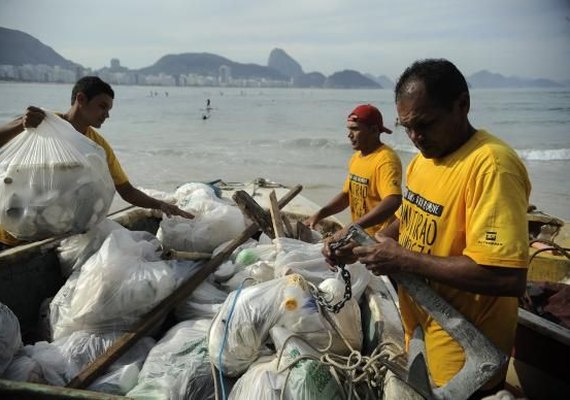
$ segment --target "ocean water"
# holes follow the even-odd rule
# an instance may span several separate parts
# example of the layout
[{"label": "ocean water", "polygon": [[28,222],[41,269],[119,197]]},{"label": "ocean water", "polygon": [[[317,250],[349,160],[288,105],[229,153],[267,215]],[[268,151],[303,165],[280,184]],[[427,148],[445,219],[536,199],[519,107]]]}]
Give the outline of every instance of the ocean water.
[{"label": "ocean water", "polygon": [[[184,182],[221,180],[230,181],[248,181],[261,177],[290,185],[303,184],[304,195],[318,203],[324,204],[341,189],[352,150],[346,135],[345,118],[352,108],[358,103],[372,103],[381,109],[387,126],[393,128],[396,115],[392,90],[264,89],[115,86],[115,102],[110,118],[99,130],[111,144],[133,184],[144,188],[171,191]],[[530,201],[541,209],[566,220],[570,220],[570,89],[472,90],[470,120],[475,128],[484,128],[503,139],[518,151],[528,170],[533,187]],[[6,123],[30,105],[66,112],[70,103],[71,85],[15,83],[0,83],[0,124]],[[392,135],[383,135],[383,140],[397,150],[405,167],[416,151],[400,126]],[[211,100],[210,118],[202,120],[207,99]],[[117,201],[115,207],[124,205]]]}]

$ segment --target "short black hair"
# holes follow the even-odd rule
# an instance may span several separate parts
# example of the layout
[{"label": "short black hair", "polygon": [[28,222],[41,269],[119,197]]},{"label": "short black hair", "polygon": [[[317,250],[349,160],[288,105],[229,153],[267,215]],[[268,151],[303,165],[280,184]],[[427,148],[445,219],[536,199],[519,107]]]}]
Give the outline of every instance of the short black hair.
[{"label": "short black hair", "polygon": [[87,97],[87,101],[89,101],[94,97],[100,94],[106,94],[114,99],[114,92],[110,85],[102,80],[96,76],[85,76],[77,81],[74,86],[72,90],[71,99],[71,104],[73,105],[75,101],[77,94],[81,92]]},{"label": "short black hair", "polygon": [[448,110],[452,108],[454,102],[462,93],[466,93],[469,98],[469,92],[468,85],[464,76],[454,64],[445,59],[426,59],[416,61],[403,72],[398,81],[395,87],[395,101],[397,102],[403,94],[404,89],[409,82],[418,81],[422,82],[425,86],[428,97],[439,106]]}]

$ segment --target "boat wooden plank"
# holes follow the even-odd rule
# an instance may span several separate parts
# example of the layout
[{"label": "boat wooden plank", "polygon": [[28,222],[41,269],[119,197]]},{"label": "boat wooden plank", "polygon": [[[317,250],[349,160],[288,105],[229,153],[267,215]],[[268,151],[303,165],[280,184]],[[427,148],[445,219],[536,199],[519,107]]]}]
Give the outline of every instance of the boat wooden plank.
[{"label": "boat wooden plank", "polygon": [[21,399],[31,400],[119,400],[130,399],[127,397],[114,395],[92,391],[66,388],[62,387],[26,382],[12,381],[0,379],[0,397],[3,400],[23,400]]}]

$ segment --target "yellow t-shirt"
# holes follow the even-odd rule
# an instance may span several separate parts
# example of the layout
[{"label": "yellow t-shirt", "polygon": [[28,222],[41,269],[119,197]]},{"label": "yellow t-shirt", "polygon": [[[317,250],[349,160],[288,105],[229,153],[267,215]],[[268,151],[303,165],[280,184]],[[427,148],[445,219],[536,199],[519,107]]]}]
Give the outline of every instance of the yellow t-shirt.
[{"label": "yellow t-shirt", "polygon": [[[112,149],[108,143],[96,130],[89,126],[85,135],[85,136],[93,141],[102,147],[106,154],[107,164],[115,186],[117,186],[128,182],[128,178]],[[14,246],[20,244],[27,242],[17,239],[0,226],[0,242],[9,246]],[[61,113],[56,115],[61,117]]]},{"label": "yellow t-shirt", "polygon": [[105,139],[92,127],[88,127],[87,131],[85,136],[93,141],[102,147],[106,153],[107,163],[109,170],[111,176],[113,180],[115,187],[128,182],[128,178],[115,154],[111,147]]},{"label": "yellow t-shirt", "polygon": [[[383,143],[377,150],[370,154],[363,156],[360,151],[354,153],[349,162],[349,172],[343,187],[343,192],[348,193],[352,220],[355,221],[372,210],[386,197],[394,194],[401,195],[402,173],[402,164],[397,154],[392,148]],[[381,223],[366,229],[367,232],[373,235],[377,231],[388,225],[395,217],[391,217]]]},{"label": "yellow t-shirt", "polygon": [[[411,161],[407,171],[407,183],[402,205],[396,215],[400,222],[399,244],[408,249],[436,256],[468,256],[479,264],[504,268],[528,268],[528,228],[526,214],[531,185],[525,167],[516,153],[504,142],[484,131],[480,130],[458,150],[442,159],[426,159],[420,153]],[[431,286],[446,300],[480,329],[488,338],[509,356],[513,345],[518,315],[518,300],[514,297],[496,297],[470,293],[431,281]],[[435,383],[439,386],[443,385],[459,371],[464,363],[464,354],[460,345],[456,342],[419,306],[400,288],[399,294],[401,309],[407,341],[418,323],[423,326],[429,368]],[[498,374],[491,383],[498,384],[505,374]]]}]

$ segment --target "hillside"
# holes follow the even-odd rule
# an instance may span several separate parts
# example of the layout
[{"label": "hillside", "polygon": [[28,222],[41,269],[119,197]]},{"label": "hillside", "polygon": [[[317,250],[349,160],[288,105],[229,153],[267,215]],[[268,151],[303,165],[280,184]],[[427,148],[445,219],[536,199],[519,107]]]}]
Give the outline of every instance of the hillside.
[{"label": "hillside", "polygon": [[64,58],[50,47],[44,44],[37,39],[26,33],[16,30],[0,27],[0,65],[8,65],[21,66],[26,64],[37,65],[41,64],[51,66],[57,66],[68,69],[74,69],[82,66]]},{"label": "hillside", "polygon": [[283,49],[276,48],[271,51],[268,61],[268,67],[272,68],[280,72],[284,75],[292,78],[296,78],[304,74],[303,70],[300,64],[286,53]]},{"label": "hillside", "polygon": [[153,65],[136,71],[145,74],[157,74],[161,73],[175,76],[190,73],[208,76],[218,76],[220,67],[224,65],[230,67],[232,77],[245,79],[250,78],[261,78],[288,81],[288,77],[271,68],[255,64],[245,64],[234,62],[228,59],[214,54],[206,53],[182,53],[184,54],[169,55],[163,56]]},{"label": "hillside", "polygon": [[374,81],[366,77],[360,73],[356,71],[352,70],[346,70],[337,72],[328,77],[324,83],[324,87],[329,88],[341,88],[345,89],[350,88],[382,88],[382,86]]},{"label": "hillside", "polygon": [[536,87],[560,87],[564,85],[554,81],[546,79],[528,79],[517,77],[506,77],[500,74],[482,70],[468,77],[467,80],[472,88],[513,88]]},{"label": "hillside", "polygon": [[[384,75],[363,74],[353,70],[338,71],[327,77],[318,71],[304,73],[302,65],[282,49],[276,48],[270,52],[267,66],[247,63],[238,63],[219,55],[208,53],[194,53],[170,54],[162,57],[152,65],[136,70],[119,65],[119,60],[115,59],[117,67],[107,67],[93,71],[63,57],[54,50],[29,34],[16,30],[0,27],[0,80],[7,80],[41,82],[74,82],[78,76],[89,74],[99,75],[113,84],[208,85],[268,86],[314,88],[394,88],[394,82]],[[550,88],[570,86],[570,81],[558,82],[544,78],[533,79],[502,75],[484,70],[466,77],[471,88],[524,88],[535,87]],[[202,78],[189,77],[178,79],[183,76],[194,75]]]}]

